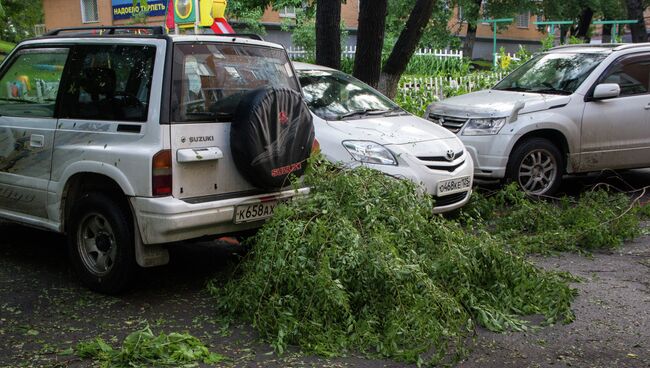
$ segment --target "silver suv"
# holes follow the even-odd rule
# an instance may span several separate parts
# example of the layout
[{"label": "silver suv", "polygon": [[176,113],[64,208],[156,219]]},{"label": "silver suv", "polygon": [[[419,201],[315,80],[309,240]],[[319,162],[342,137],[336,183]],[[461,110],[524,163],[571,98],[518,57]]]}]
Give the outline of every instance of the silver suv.
[{"label": "silver suv", "polygon": [[650,50],[650,44],[575,45],[558,47],[536,56],[506,77],[491,89],[454,97],[430,105],[427,109],[426,118],[455,132],[467,147],[475,163],[474,177],[486,179],[507,179],[517,182],[527,192],[538,195],[551,195],[558,189],[563,174],[569,174],[611,169],[650,167]]},{"label": "silver suv", "polygon": [[99,292],[114,293],[126,287],[137,266],[148,267],[168,263],[167,243],[237,232],[259,227],[278,203],[307,193],[307,188],[293,189],[287,186],[289,175],[301,175],[314,138],[310,113],[301,98],[299,84],[285,50],[278,45],[240,36],[165,35],[159,27],[103,27],[99,29],[66,29],[19,44],[0,67],[0,218],[68,235],[71,262],[85,284]]}]

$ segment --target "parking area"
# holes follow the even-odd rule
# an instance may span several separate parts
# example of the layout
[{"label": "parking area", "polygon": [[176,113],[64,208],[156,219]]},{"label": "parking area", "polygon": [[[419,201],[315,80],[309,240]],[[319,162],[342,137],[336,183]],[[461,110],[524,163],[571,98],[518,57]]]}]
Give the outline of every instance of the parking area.
[{"label": "parking area", "polygon": [[[100,337],[116,346],[129,333],[148,323],[155,333],[188,331],[208,345],[212,351],[228,356],[231,360],[223,365],[272,367],[305,366],[328,367],[396,367],[407,366],[396,362],[372,360],[356,357],[329,359],[302,355],[296,349],[277,357],[270,346],[260,341],[250,326],[222,325],[213,307],[214,301],[204,288],[207,281],[225,274],[228,264],[238,260],[238,250],[224,243],[211,248],[184,246],[173,250],[170,265],[141,272],[132,290],[119,297],[107,297],[88,291],[77,283],[65,255],[64,237],[15,225],[0,224],[3,240],[0,246],[0,367],[91,367],[93,362],[58,354],[79,342]],[[576,322],[523,332],[496,334],[479,330],[470,345],[472,351],[460,367],[635,367],[650,366],[650,316],[646,313],[650,308],[650,237],[644,236],[613,252],[597,253],[590,256],[568,253],[533,259],[541,267],[567,271],[581,278],[582,282],[573,285],[581,291],[574,304]],[[601,181],[625,190],[638,189],[650,182],[650,170],[632,170],[615,177],[607,173],[570,179],[562,190],[574,195],[585,187]]]}]

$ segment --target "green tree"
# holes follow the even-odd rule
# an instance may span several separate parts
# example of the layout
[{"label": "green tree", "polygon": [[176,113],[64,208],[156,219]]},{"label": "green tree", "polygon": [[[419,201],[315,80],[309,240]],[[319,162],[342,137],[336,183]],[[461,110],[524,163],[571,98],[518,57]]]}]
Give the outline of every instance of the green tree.
[{"label": "green tree", "polygon": [[0,14],[0,22],[2,22],[2,27],[0,27],[0,39],[6,41],[15,43],[27,38],[34,36],[34,26],[43,22],[42,4],[42,0],[3,0],[0,6],[2,10]]}]

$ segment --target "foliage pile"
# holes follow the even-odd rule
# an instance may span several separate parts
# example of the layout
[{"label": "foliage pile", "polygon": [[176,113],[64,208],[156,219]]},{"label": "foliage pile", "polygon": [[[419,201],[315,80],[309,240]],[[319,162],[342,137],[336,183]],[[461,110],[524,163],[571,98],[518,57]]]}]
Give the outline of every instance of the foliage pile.
[{"label": "foliage pile", "polygon": [[526,325],[518,316],[533,314],[545,315],[547,323],[572,320],[570,304],[575,294],[561,275],[540,270],[520,256],[508,252],[494,237],[483,231],[467,232],[459,224],[431,214],[432,200],[419,193],[413,182],[391,178],[377,171],[363,168],[345,171],[324,162],[311,168],[304,180],[313,188],[309,197],[276,208],[274,216],[255,237],[254,246],[233,277],[229,277],[223,286],[217,281],[210,286],[222,314],[250,322],[281,353],[288,344],[298,345],[304,350],[325,355],[339,355],[351,350],[412,362],[433,363],[444,357],[462,354],[464,337],[478,324],[492,330],[523,329]]},{"label": "foliage pile", "polygon": [[221,362],[227,359],[222,355],[212,352],[196,338],[186,333],[182,334],[176,333],[154,335],[150,328],[147,326],[142,329],[132,333],[126,337],[121,348],[117,350],[113,348],[100,338],[87,342],[78,343],[76,353],[79,357],[95,359],[102,368],[138,368],[167,366],[171,367],[192,366],[199,362],[210,364]]},{"label": "foliage pile", "polygon": [[512,184],[503,189],[490,195],[475,193],[470,204],[462,210],[461,221],[475,229],[479,228],[488,231],[517,252],[528,253],[545,253],[570,250],[587,251],[605,248],[614,248],[620,246],[624,241],[640,235],[639,218],[640,212],[648,209],[631,204],[628,196],[621,193],[611,194],[603,190],[589,191],[576,200],[564,197],[554,202],[529,197],[517,188],[516,184]]}]

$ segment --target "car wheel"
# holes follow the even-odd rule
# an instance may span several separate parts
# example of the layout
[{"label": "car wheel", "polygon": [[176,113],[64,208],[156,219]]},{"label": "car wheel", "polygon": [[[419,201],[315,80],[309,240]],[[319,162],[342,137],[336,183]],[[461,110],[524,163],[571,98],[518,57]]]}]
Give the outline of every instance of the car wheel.
[{"label": "car wheel", "polygon": [[561,180],[564,168],[564,162],[560,150],[548,140],[541,138],[532,138],[517,146],[510,156],[508,164],[507,173],[508,179],[517,183],[526,193],[534,195],[552,195],[558,190]]},{"label": "car wheel", "polygon": [[125,289],[129,282],[136,268],[134,252],[134,238],[133,227],[126,209],[105,195],[100,193],[91,192],[84,195],[76,201],[72,210],[68,235],[68,248],[72,265],[84,284],[93,290],[107,294],[116,294]]}]

